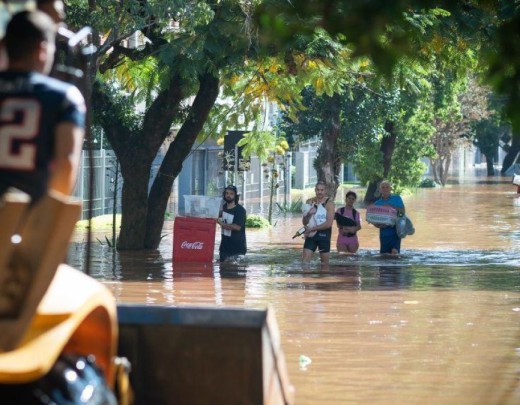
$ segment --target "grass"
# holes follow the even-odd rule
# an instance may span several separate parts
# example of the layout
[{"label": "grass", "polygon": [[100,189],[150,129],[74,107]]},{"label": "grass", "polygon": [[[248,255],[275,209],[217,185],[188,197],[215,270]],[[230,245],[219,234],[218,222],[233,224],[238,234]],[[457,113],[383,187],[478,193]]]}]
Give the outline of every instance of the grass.
[{"label": "grass", "polygon": [[[92,218],[92,226],[93,230],[112,230],[113,218],[112,214],[106,214],[108,215],[103,215]],[[88,230],[89,221],[87,220],[81,220],[76,223],[75,230]],[[117,213],[116,218],[116,228],[119,229],[121,221],[121,215]]]}]

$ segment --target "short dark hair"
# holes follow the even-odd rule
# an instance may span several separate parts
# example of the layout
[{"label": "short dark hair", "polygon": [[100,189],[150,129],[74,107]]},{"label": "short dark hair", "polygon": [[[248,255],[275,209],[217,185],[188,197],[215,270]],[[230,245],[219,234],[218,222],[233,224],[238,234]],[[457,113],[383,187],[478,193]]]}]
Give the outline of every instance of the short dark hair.
[{"label": "short dark hair", "polygon": [[355,199],[357,199],[357,195],[353,190],[352,192],[351,190],[347,192],[345,198],[348,198],[350,196],[354,196]]},{"label": "short dark hair", "polygon": [[7,26],[5,37],[5,43],[7,54],[9,59],[15,61],[23,59],[29,54],[37,49],[42,42],[54,43],[56,26],[52,19],[46,14],[40,11],[22,11],[13,16]]}]

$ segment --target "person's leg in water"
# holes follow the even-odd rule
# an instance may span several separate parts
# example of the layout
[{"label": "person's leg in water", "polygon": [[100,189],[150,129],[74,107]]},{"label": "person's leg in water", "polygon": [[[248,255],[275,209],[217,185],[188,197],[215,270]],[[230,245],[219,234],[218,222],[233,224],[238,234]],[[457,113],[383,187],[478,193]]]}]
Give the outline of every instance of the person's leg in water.
[{"label": "person's leg in water", "polygon": [[396,235],[392,235],[388,236],[380,237],[380,254],[385,254],[398,255],[400,252],[400,245],[401,239]]},{"label": "person's leg in water", "polygon": [[320,239],[318,243],[320,256],[321,263],[321,267],[323,268],[327,267],[328,268],[330,256],[330,238],[326,239]]},{"label": "person's leg in water", "polygon": [[305,239],[305,240],[302,253],[302,261],[305,265],[305,263],[310,263],[313,254],[316,250],[318,246],[318,245],[314,237],[309,237]]},{"label": "person's leg in water", "polygon": [[320,252],[321,267],[324,268],[328,268],[329,264],[330,255],[330,251],[328,252]]},{"label": "person's leg in water", "polygon": [[[338,241],[337,245],[336,246],[337,252],[340,254],[348,255],[352,255],[356,254],[359,248],[359,241],[355,238],[349,238],[347,239],[343,238],[344,240],[340,242]],[[352,239],[353,240],[348,240],[348,239]]]}]

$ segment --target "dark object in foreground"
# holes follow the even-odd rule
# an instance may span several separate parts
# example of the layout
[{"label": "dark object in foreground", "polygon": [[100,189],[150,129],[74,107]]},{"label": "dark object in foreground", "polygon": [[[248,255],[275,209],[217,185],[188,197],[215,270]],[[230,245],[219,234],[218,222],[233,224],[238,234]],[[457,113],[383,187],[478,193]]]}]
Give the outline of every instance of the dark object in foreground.
[{"label": "dark object in foreground", "polygon": [[61,355],[51,369],[44,377],[32,382],[20,384],[0,384],[0,396],[4,404],[20,404],[29,405],[52,404],[80,404],[101,405],[117,405],[117,400],[107,383],[101,370],[96,366],[94,357],[88,357],[68,354]]},{"label": "dark object in foreground", "polygon": [[117,307],[120,332],[118,353],[127,357],[132,364],[131,381],[135,396],[135,404],[251,404],[293,404],[294,392],[289,380],[273,310],[220,309],[195,307],[175,308],[156,306],[121,305]]}]

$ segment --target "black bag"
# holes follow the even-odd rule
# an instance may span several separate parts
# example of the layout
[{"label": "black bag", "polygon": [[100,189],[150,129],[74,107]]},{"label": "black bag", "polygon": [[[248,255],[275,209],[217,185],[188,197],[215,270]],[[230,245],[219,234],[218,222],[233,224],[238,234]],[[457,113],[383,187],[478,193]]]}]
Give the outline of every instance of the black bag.
[{"label": "black bag", "polygon": [[[340,213],[335,213],[335,219],[338,227],[349,226],[357,226],[357,225],[356,221],[350,218],[344,216],[344,207],[340,208]],[[357,212],[353,207],[352,212],[355,219]],[[351,237],[357,234],[355,233],[347,233],[346,236]]]}]

